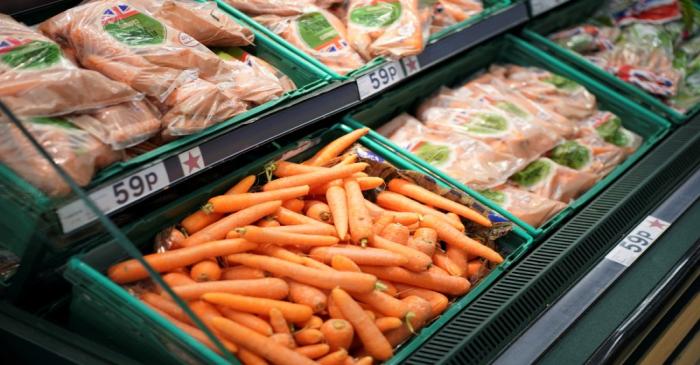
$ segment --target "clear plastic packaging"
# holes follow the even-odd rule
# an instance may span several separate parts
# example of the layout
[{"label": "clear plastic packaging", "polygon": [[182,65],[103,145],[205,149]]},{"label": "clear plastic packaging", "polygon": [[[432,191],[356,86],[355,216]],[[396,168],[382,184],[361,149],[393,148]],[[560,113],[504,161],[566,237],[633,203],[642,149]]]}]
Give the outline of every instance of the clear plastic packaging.
[{"label": "clear plastic packaging", "polygon": [[246,52],[242,49],[238,47],[229,47],[216,49],[217,55],[228,63],[234,68],[240,70],[235,81],[233,83],[234,87],[241,90],[241,94],[245,95],[245,100],[254,104],[258,105],[281,96],[284,93],[295,89],[296,87],[291,79],[265,61]]},{"label": "clear plastic packaging", "polygon": [[581,194],[589,189],[595,184],[598,179],[596,175],[588,172],[580,171],[558,164],[548,158],[540,158],[531,163],[519,172],[510,177],[510,181],[520,188],[524,189],[545,198],[556,200],[567,203],[576,198]]},{"label": "clear plastic packaging", "polygon": [[639,148],[643,140],[640,136],[622,127],[622,123],[619,117],[612,113],[605,111],[599,111],[591,117],[579,122],[580,132],[581,136],[593,135],[598,137],[609,143],[621,148],[626,155],[630,155]]},{"label": "clear plastic packaging", "polygon": [[263,15],[268,14],[282,16],[289,16],[302,14],[307,6],[314,5],[315,1],[313,0],[225,0],[228,4],[241,11],[247,14],[254,15]]},{"label": "clear plastic packaging", "polygon": [[38,115],[51,116],[98,108],[118,103],[143,99],[142,95],[125,84],[111,80],[97,72],[78,68],[68,58],[64,57],[59,45],[37,32],[17,22],[8,16],[0,14],[0,100],[4,103],[17,115]]},{"label": "clear plastic packaging", "polygon": [[521,189],[519,189],[509,184],[505,184],[494,188],[480,191],[480,193],[526,223],[534,227],[538,227],[542,225],[555,215],[565,208],[567,205],[559,201],[548,199]]},{"label": "clear plastic packaging", "polygon": [[598,136],[592,134],[581,138],[562,143],[548,153],[548,157],[559,164],[569,167],[576,170],[595,174],[599,180],[609,173],[626,158],[625,154],[622,148],[616,146],[606,142]]},{"label": "clear plastic packaging", "polygon": [[87,131],[104,143],[109,145],[116,150],[120,150],[137,145],[149,139],[159,133],[161,128],[161,122],[156,115],[157,111],[146,101],[125,103],[103,108],[90,114],[69,117],[71,122],[82,129]]},{"label": "clear plastic packaging", "polygon": [[483,11],[483,3],[479,0],[437,0],[435,3],[433,13],[433,20],[431,26],[431,33],[434,33],[442,29],[463,21]]}]

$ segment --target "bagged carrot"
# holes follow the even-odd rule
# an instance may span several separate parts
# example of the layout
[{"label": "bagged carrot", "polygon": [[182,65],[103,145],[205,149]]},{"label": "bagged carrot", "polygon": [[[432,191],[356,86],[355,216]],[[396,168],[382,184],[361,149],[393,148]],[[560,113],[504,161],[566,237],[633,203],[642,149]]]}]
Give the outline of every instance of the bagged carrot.
[{"label": "bagged carrot", "polygon": [[145,101],[118,104],[100,109],[91,114],[79,115],[71,117],[72,123],[87,131],[104,143],[109,145],[116,150],[120,150],[137,145],[156,135],[161,129],[161,121],[157,118],[158,112],[151,104]]},{"label": "bagged carrot", "polygon": [[[217,55],[227,62],[233,62],[237,61],[251,69],[257,82],[254,86],[250,80],[247,81],[242,79],[238,81],[244,81],[243,87],[253,87],[256,92],[251,94],[259,94],[258,100],[263,101],[283,95],[281,94],[297,89],[294,81],[282,72],[261,58],[255,56],[238,47],[228,47],[224,48],[219,48],[215,49]],[[259,81],[264,79],[264,83]]]},{"label": "bagged carrot", "polygon": [[479,13],[483,10],[483,6],[482,1],[476,0],[436,0],[434,7],[434,12],[433,21],[431,25],[431,33],[435,33],[445,28],[465,20]]},{"label": "bagged carrot", "polygon": [[515,187],[509,184],[505,184],[494,188],[478,191],[483,195],[493,202],[497,204],[528,224],[537,227],[542,225],[555,215],[566,207],[565,203],[543,197]]},{"label": "bagged carrot", "polygon": [[543,197],[567,203],[592,187],[599,178],[595,175],[588,172],[576,170],[556,163],[548,158],[541,158],[529,164],[529,165],[522,170],[511,177],[510,181],[514,183],[519,187],[531,192],[535,193]]},{"label": "bagged carrot", "polygon": [[315,3],[311,0],[224,0],[229,4],[235,8],[248,14],[252,15],[271,14],[283,16],[289,16],[303,13],[304,8]]}]

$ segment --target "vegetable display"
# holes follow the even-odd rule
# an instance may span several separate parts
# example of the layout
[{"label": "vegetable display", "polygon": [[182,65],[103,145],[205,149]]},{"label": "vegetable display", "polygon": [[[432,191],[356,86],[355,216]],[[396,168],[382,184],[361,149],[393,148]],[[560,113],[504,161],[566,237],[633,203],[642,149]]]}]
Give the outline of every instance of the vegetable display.
[{"label": "vegetable display", "polygon": [[[146,260],[193,310],[221,342],[245,364],[272,363],[368,364],[392,358],[395,348],[448,308],[451,299],[464,295],[496,265],[504,261],[493,241],[511,230],[508,222],[491,223],[482,210],[456,200],[388,164],[358,158],[365,150],[355,144],[369,130],[360,129],[332,141],[303,163],[275,161],[272,175],[284,175],[253,187],[253,177],[244,178],[224,195],[211,197],[203,208],[183,219],[180,228],[189,236],[183,239],[176,231],[169,231],[175,238],[167,250],[144,256]],[[132,258],[108,268],[108,277],[121,285],[128,285],[139,298],[187,333],[215,351],[219,351],[160,287],[149,284],[145,268]],[[357,181],[365,176],[383,180],[381,184],[364,187]],[[298,212],[285,208],[288,202],[297,199],[303,201]],[[325,193],[317,188],[331,183]]]}]

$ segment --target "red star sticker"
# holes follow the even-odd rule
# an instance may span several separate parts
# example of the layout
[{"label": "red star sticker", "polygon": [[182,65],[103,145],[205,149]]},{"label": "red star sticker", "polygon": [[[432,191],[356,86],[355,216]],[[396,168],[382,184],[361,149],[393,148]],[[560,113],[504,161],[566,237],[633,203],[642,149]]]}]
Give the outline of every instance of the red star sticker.
[{"label": "red star sticker", "polygon": [[652,228],[656,228],[663,229],[668,225],[662,222],[657,219],[655,219],[655,220],[649,223],[649,227]]},{"label": "red star sticker", "polygon": [[188,173],[190,173],[194,170],[200,168],[199,163],[200,156],[194,156],[191,151],[190,153],[189,151],[188,158],[188,159],[184,161],[184,165],[186,165],[189,169]]},{"label": "red star sticker", "polygon": [[405,64],[406,66],[409,70],[409,72],[412,72],[416,70],[416,62],[414,59],[410,58],[406,60]]}]

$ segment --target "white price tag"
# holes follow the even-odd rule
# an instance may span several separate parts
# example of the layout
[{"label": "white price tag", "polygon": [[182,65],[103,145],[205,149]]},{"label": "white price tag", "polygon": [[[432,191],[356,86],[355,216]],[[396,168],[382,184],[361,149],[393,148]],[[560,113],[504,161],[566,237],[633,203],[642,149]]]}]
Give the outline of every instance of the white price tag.
[{"label": "white price tag", "polygon": [[415,56],[410,56],[402,59],[401,61],[404,67],[404,69],[406,76],[410,76],[420,71],[421,70],[421,66],[417,57]]},{"label": "white price tag", "polygon": [[530,0],[531,11],[533,16],[539,15],[561,4],[568,2],[570,0]]},{"label": "white price tag", "polygon": [[606,255],[606,259],[617,262],[627,267],[629,266],[640,256],[670,227],[670,223],[652,216],[647,216],[639,225],[632,230],[630,234],[625,237],[617,246]]},{"label": "white price tag", "polygon": [[[168,186],[170,182],[164,164],[161,162],[102,188],[90,194],[89,196],[103,213],[107,214],[149,195],[153,192]],[[90,209],[80,200],[76,200],[58,209],[57,213],[61,222],[64,233],[68,233],[90,222],[96,218]]]},{"label": "white price tag", "polygon": [[377,68],[358,78],[357,83],[360,99],[364,99],[382,90],[399,81],[405,77],[404,71],[399,62],[396,61],[384,64]]}]

